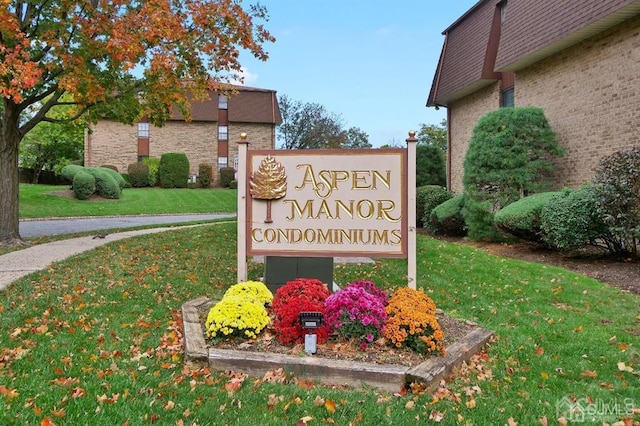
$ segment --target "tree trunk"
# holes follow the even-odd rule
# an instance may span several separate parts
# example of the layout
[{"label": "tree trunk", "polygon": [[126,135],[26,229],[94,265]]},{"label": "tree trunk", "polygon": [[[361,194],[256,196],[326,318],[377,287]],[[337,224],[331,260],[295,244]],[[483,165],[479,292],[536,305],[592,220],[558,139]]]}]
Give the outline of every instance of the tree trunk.
[{"label": "tree trunk", "polygon": [[16,109],[12,109],[5,102],[5,107],[0,128],[2,131],[0,137],[0,246],[14,246],[27,244],[21,238],[19,234],[19,174],[18,161],[19,151],[18,149],[21,138],[18,128],[18,118],[19,114]]}]

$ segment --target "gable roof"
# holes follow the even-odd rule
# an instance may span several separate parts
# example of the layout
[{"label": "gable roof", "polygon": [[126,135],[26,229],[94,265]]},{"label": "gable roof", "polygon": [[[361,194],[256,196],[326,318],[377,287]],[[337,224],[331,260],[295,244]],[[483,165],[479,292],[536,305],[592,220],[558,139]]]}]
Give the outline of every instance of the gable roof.
[{"label": "gable roof", "polygon": [[[228,118],[229,122],[237,122],[271,124],[279,125],[282,121],[276,94],[276,91],[267,89],[256,88],[244,86],[233,86],[237,93],[228,96]],[[217,92],[211,91],[209,95],[210,99],[203,101],[193,101],[191,105],[191,117],[192,121],[197,121],[214,122],[218,121],[218,99],[219,95]],[[183,121],[184,117],[174,108],[171,115],[170,120],[177,121]]]},{"label": "gable roof", "polygon": [[[499,72],[516,71],[640,14],[640,0],[480,0],[443,32],[445,39],[426,106],[444,106],[489,84],[500,77]],[[504,20],[501,24],[500,7],[505,4]]]}]

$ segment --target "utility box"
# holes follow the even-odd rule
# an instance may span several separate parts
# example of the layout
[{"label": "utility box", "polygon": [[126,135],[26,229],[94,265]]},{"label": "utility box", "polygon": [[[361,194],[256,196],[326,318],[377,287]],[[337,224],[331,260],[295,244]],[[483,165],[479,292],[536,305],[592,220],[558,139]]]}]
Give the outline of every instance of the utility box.
[{"label": "utility box", "polygon": [[271,292],[275,294],[278,288],[290,281],[299,278],[315,278],[326,284],[330,290],[333,282],[333,257],[293,257],[265,256],[264,281]]}]

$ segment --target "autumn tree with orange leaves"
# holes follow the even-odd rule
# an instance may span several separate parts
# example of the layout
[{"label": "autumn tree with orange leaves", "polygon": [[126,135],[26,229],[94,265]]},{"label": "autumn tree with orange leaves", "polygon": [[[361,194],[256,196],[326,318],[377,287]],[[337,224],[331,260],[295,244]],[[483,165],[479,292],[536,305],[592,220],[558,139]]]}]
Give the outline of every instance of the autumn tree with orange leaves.
[{"label": "autumn tree with orange leaves", "polygon": [[189,99],[206,99],[209,90],[225,90],[225,83],[239,77],[241,70],[238,54],[244,49],[258,59],[267,60],[267,53],[262,46],[275,40],[261,23],[267,20],[266,10],[260,5],[243,5],[241,0],[62,0],[32,1],[0,0],[0,116],[0,246],[24,244],[19,234],[18,191],[18,155],[21,139],[40,122],[57,122],[56,115],[50,113],[60,106],[71,106],[73,113],[67,120],[74,120],[82,116],[91,121],[104,116],[125,123],[132,123],[145,114],[153,124],[160,125],[168,118],[172,108],[178,108],[185,117],[189,117]]}]

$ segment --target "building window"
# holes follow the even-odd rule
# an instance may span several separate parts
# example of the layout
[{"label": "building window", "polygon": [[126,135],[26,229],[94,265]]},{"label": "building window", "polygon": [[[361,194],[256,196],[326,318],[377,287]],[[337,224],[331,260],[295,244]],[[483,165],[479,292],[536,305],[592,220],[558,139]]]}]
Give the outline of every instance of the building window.
[{"label": "building window", "polygon": [[514,85],[503,90],[501,94],[501,107],[514,107],[515,105],[515,100]]},{"label": "building window", "polygon": [[149,123],[143,122],[139,123],[138,124],[138,137],[141,138],[149,138]]},{"label": "building window", "polygon": [[220,125],[219,127],[218,125],[218,140],[228,140],[228,126],[224,125]]},{"label": "building window", "polygon": [[220,95],[219,94],[218,101],[218,108],[221,109],[228,109],[228,99],[226,96]]},{"label": "building window", "polygon": [[218,157],[218,169],[220,169],[228,166],[228,157]]}]

